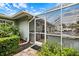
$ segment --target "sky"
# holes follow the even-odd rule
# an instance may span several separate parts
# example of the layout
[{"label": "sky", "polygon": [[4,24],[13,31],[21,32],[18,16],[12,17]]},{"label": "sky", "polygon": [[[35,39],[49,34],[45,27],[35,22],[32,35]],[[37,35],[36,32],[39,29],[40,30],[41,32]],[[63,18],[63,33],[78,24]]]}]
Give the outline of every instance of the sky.
[{"label": "sky", "polygon": [[54,7],[58,5],[59,4],[53,3],[0,3],[0,13],[3,14],[8,15],[6,16],[11,16],[16,13],[20,11],[24,10],[29,13],[33,15],[37,15],[40,14],[45,11]]}]

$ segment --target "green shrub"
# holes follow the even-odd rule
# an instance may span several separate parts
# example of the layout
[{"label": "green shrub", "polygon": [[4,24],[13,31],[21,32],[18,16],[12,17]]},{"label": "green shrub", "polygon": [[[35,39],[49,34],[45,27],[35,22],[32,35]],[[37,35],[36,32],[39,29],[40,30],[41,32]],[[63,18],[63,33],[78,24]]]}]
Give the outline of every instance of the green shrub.
[{"label": "green shrub", "polygon": [[40,50],[37,54],[40,56],[79,56],[79,52],[72,48],[62,48],[62,52],[61,50],[61,46],[58,44],[54,42],[50,43],[52,42],[47,42],[46,44],[45,42]]},{"label": "green shrub", "polygon": [[48,47],[48,44],[43,44],[43,45],[40,52],[38,53],[40,56],[44,55],[49,56],[54,54],[52,53],[51,53]]},{"label": "green shrub", "polygon": [[0,37],[9,37],[13,35],[18,35],[19,37],[19,33],[18,28],[15,27],[15,26],[7,24],[0,24]]},{"label": "green shrub", "polygon": [[62,51],[61,55],[62,53],[62,56],[79,56],[79,52],[72,48],[63,48]]},{"label": "green shrub", "polygon": [[0,38],[0,54],[1,56],[10,55],[8,54],[12,53],[16,52],[19,46],[18,43],[19,45],[19,37],[15,35],[14,35],[10,37]]},{"label": "green shrub", "polygon": [[[43,56],[49,56],[60,55],[60,50],[61,52],[60,48],[61,47],[57,45],[59,44],[57,44],[54,42],[55,43],[47,42],[43,44],[42,47],[38,53],[38,55]],[[59,54],[58,55],[58,53],[59,53]]]}]

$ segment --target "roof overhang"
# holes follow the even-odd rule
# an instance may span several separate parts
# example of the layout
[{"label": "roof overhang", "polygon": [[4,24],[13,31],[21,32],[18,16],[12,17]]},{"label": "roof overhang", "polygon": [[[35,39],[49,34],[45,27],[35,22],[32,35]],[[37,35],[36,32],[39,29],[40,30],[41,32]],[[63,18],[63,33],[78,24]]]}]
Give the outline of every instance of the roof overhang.
[{"label": "roof overhang", "polygon": [[3,19],[14,20],[19,19],[24,17],[28,17],[28,19],[30,19],[34,16],[30,14],[25,11],[21,11],[15,14],[10,17],[2,14],[0,14],[0,18]]},{"label": "roof overhang", "polygon": [[12,18],[3,14],[0,14],[0,18],[3,19],[13,20],[12,19]]},{"label": "roof overhang", "polygon": [[13,19],[17,19],[27,16],[28,18],[32,18],[34,16],[30,14],[25,11],[20,11],[22,12],[19,12],[13,15],[12,17]]}]

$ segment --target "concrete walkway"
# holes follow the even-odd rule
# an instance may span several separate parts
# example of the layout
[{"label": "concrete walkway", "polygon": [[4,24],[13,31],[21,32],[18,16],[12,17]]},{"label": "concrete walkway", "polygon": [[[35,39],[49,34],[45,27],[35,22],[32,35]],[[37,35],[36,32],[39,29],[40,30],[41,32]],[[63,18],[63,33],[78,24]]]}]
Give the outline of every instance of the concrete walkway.
[{"label": "concrete walkway", "polygon": [[42,43],[38,42],[36,42],[36,43],[32,45],[28,43],[22,44],[20,47],[20,52],[19,52],[16,54],[12,56],[37,56],[37,53],[41,47]]},{"label": "concrete walkway", "polygon": [[36,56],[37,50],[34,49],[30,47],[26,49],[25,49],[22,51],[14,55],[15,56]]}]

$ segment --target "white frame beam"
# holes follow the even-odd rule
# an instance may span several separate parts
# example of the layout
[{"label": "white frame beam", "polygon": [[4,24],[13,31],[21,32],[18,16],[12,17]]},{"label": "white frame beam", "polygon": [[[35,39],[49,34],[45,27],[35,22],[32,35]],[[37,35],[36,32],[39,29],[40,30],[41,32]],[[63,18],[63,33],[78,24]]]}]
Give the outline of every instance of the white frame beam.
[{"label": "white frame beam", "polygon": [[34,45],[36,42],[36,18],[34,21]]},{"label": "white frame beam", "polygon": [[[62,6],[62,2],[61,5],[61,21],[60,19],[61,23],[61,54],[62,54],[62,33],[63,35],[62,30],[62,8],[63,10]],[[61,55],[61,56],[62,56],[62,55]]]},{"label": "white frame beam", "polygon": [[36,18],[35,17],[34,15],[33,17],[29,22],[29,23]]},{"label": "white frame beam", "polygon": [[[33,16],[33,18],[28,22],[28,28],[29,28],[29,25],[31,21],[35,19],[35,16]],[[34,39],[35,39],[35,33],[31,32],[30,31],[28,32],[29,34],[30,35],[30,33],[34,35]],[[28,42],[29,42],[29,39],[28,39]],[[35,21],[34,22],[35,23]],[[34,25],[35,26],[35,24]],[[35,31],[35,30],[34,30]],[[30,37],[30,36],[29,37]],[[34,41],[35,41],[35,40]],[[35,42],[34,43],[35,43]]]},{"label": "white frame beam", "polygon": [[46,21],[47,17],[46,16],[44,21],[46,22],[44,23],[45,29],[45,36],[44,40],[45,38],[44,42],[46,43],[47,40],[46,35],[47,34],[46,30],[47,26]]}]

